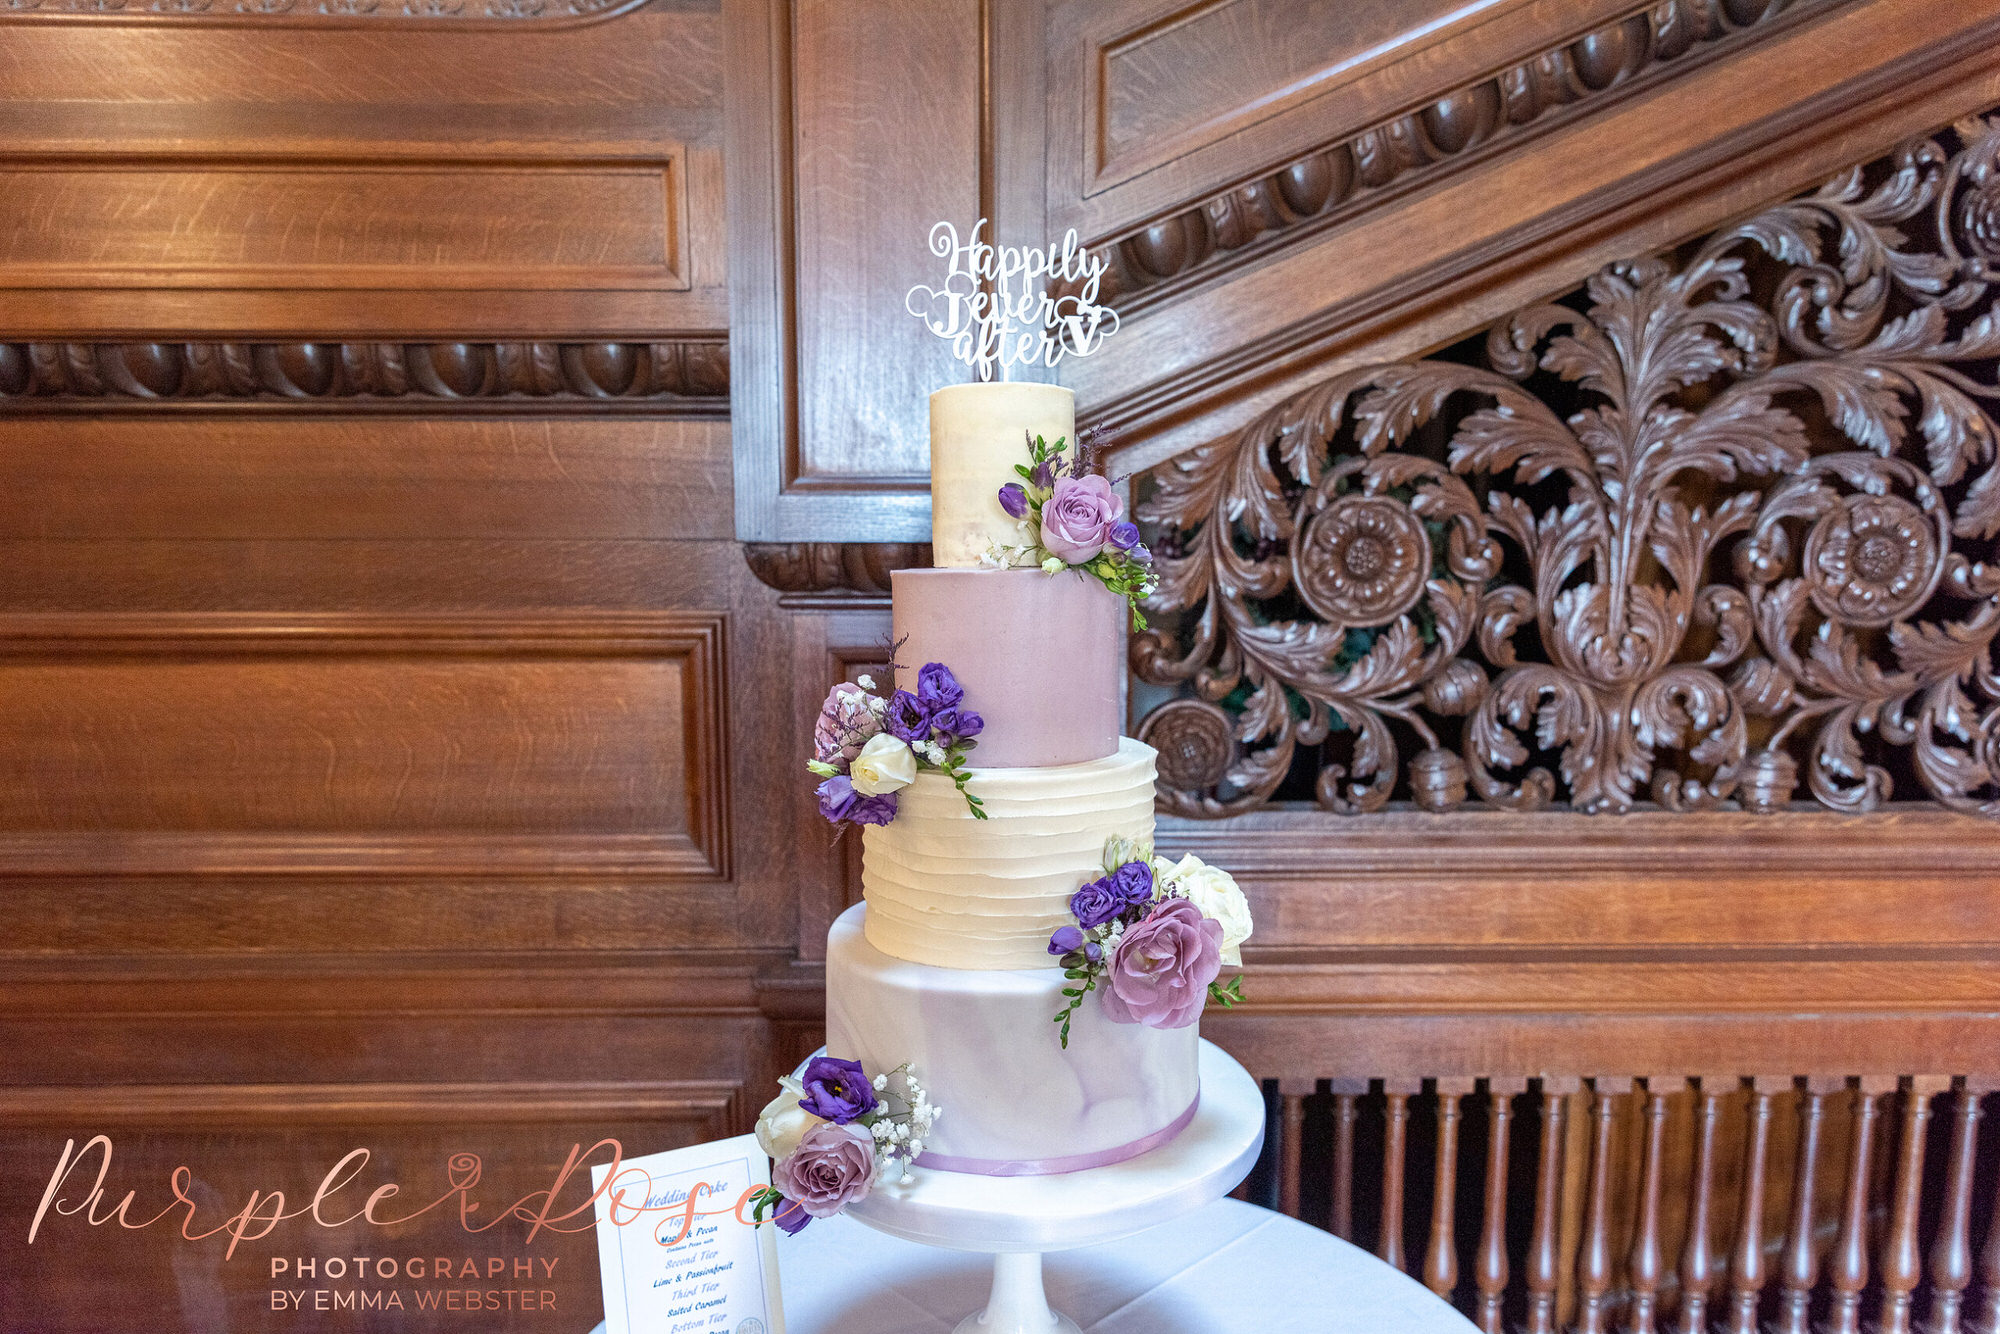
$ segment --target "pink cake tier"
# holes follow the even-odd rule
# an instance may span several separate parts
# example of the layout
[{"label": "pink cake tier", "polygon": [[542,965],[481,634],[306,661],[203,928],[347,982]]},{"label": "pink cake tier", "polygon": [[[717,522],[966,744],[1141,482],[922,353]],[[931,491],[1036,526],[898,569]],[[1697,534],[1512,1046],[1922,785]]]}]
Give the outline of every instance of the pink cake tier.
[{"label": "pink cake tier", "polygon": [[1111,1023],[1096,1003],[1085,1003],[1074,1015],[1067,1050],[1060,1044],[1052,1017],[1064,1006],[1060,969],[989,971],[935,968],[890,957],[869,944],[864,929],[865,905],[844,912],[829,931],[827,958],[827,1051],[879,1071],[910,1062],[944,1113],[927,1141],[920,1168],[1014,1176],[1081,1170],[1131,1158],[1171,1139],[1191,1119],[1198,1095],[1198,1027],[1160,1029]]},{"label": "pink cake tier", "polygon": [[1117,752],[1120,739],[1127,607],[1095,578],[1069,570],[1052,576],[1035,569],[909,569],[892,572],[893,634],[898,641],[899,685],[914,689],[915,672],[928,661],[947,664],[965,688],[965,706],[979,713],[986,724],[969,762],[979,768],[1060,766],[1103,758]]}]

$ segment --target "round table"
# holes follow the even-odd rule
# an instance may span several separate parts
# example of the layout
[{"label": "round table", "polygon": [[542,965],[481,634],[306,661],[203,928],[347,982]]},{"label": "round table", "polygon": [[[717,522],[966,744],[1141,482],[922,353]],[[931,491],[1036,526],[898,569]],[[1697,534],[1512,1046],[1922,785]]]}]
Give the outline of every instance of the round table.
[{"label": "round table", "polygon": [[[1044,1280],[1051,1303],[1090,1334],[1193,1334],[1298,1331],[1321,1334],[1458,1334],[1475,1328],[1421,1284],[1328,1232],[1227,1197],[1142,1234],[1100,1245],[1045,1256]],[[990,1256],[935,1248],[876,1232],[847,1217],[817,1220],[797,1236],[777,1238],[787,1334],[949,1334],[964,1314],[984,1306],[994,1273]]]}]

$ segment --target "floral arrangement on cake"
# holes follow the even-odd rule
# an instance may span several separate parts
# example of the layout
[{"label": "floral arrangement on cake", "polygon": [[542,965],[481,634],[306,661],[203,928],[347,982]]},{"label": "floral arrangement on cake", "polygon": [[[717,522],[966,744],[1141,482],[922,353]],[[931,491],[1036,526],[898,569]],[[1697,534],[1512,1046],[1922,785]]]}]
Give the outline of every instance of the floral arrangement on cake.
[{"label": "floral arrangement on cake", "polygon": [[1086,449],[1080,447],[1066,460],[1067,438],[1058,438],[1051,446],[1039,434],[1026,437],[1030,463],[1014,465],[1021,481],[1003,485],[997,499],[1006,513],[1018,521],[1025,541],[1018,545],[996,546],[985,555],[988,562],[1005,568],[1037,566],[1052,575],[1073,569],[1097,578],[1128,603],[1135,631],[1147,628],[1140,603],[1158,587],[1151,556],[1136,525],[1123,517],[1123,502],[1105,477],[1091,471]]},{"label": "floral arrangement on cake", "polygon": [[815,754],[806,767],[822,780],[816,790],[821,814],[832,824],[886,825],[896,816],[898,791],[912,783],[920,769],[932,769],[951,778],[975,818],[986,819],[980,798],[966,789],[970,774],[964,763],[985,723],[978,713],[965,706],[963,687],[945,664],[931,661],[918,671],[915,691],[898,689],[885,699],[875,692],[875,682],[867,675],[834,686],[824,702],[814,733]]},{"label": "floral arrangement on cake", "polygon": [[1072,1016],[1094,990],[1111,1021],[1165,1029],[1195,1024],[1209,1000],[1226,1008],[1241,1000],[1240,976],[1218,985],[1221,967],[1241,965],[1240,946],[1253,932],[1248,902],[1232,876],[1187,854],[1177,863],[1155,856],[1147,843],[1114,838],[1107,842],[1103,876],[1084,883],[1068,903],[1075,922],[1053,932],[1048,947],[1074,985],[1062,989],[1069,1002],[1055,1017],[1066,1049]]},{"label": "floral arrangement on cake", "polygon": [[753,1195],[753,1221],[762,1222],[768,1209],[775,1224],[794,1235],[816,1218],[831,1216],[862,1199],[882,1180],[911,1184],[910,1167],[923,1151],[923,1141],[942,1114],[908,1064],[870,1078],[860,1062],[821,1055],[810,1059],[801,1074],[780,1079],[781,1092],[760,1113],[754,1130],[760,1147],[772,1158],[771,1184]]}]

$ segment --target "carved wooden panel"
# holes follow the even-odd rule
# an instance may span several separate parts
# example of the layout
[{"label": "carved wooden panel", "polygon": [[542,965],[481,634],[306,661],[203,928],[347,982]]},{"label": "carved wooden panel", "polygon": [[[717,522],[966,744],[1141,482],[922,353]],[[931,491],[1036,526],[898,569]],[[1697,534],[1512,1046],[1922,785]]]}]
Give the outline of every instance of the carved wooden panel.
[{"label": "carved wooden panel", "polygon": [[212,613],[145,617],[8,617],[1,639],[0,875],[345,875],[420,881],[433,876],[605,874],[654,880],[729,878],[729,796],[722,762],[728,689],[720,617],[692,615],[469,618],[247,616]]},{"label": "carved wooden panel", "polygon": [[470,289],[688,289],[685,159],[667,143],[653,162],[448,164],[411,161],[388,165],[280,166],[200,159],[140,167],[0,165],[0,262],[14,285],[39,288]]},{"label": "carved wooden panel", "polygon": [[1785,808],[1799,785],[1835,810],[1877,810],[1896,791],[2000,815],[2000,689],[1991,649],[2000,625],[2000,465],[1984,367],[2000,349],[1994,318],[2000,120],[1969,120],[1667,257],[1608,265],[1580,293],[1515,312],[1461,355],[1340,375],[1235,435],[1162,468],[1142,513],[1160,526],[1161,608],[1185,615],[1134,645],[1135,670],[1152,682],[1194,682],[1194,697],[1156,707],[1141,730],[1162,744],[1170,807],[1209,815],[1243,810],[1279,792],[1301,746],[1320,749],[1313,792],[1329,811],[1375,810],[1398,793],[1433,811],[1467,800],[1531,810],[1561,796],[1579,810],[1623,810],[1647,798],[1678,811],[1738,799],[1749,811]]},{"label": "carved wooden panel", "polygon": [[1448,141],[1479,97],[1470,85],[1512,64],[1555,72],[1565,45],[1576,38],[1596,63],[1616,70],[1626,59],[1621,23],[1636,9],[1628,0],[1554,4],[1541,0],[1485,0],[1459,5],[1437,0],[1378,0],[1332,8],[1299,0],[1123,0],[1052,5],[1049,20],[1049,81],[1055,97],[1049,184],[1053,219],[1090,237],[1241,177],[1247,161],[1275,161],[1408,108],[1451,93],[1429,119]]},{"label": "carved wooden panel", "polygon": [[1899,789],[1960,809],[2000,815],[2000,689],[1990,648],[2000,628],[2000,473],[1988,367],[1999,349],[1992,284],[2000,274],[2000,118],[1965,121],[1674,253],[1607,266],[1579,293],[1519,310],[1452,357],[1351,371],[1280,407],[1244,431],[1160,468],[1141,513],[1159,526],[1160,607],[1182,617],[1134,642],[1134,668],[1153,683],[1192,682],[1192,697],[1159,705],[1140,730],[1162,746],[1165,801],[1183,813],[1225,814],[1269,800],[1311,747],[1312,792],[1334,812],[1374,811],[1399,794],[1432,811],[1465,801],[1532,810],[1560,797],[1581,811],[1624,810],[1647,798],[1678,811],[1735,800],[1754,812],[1783,809],[1799,786],[1835,810],[1877,810]]},{"label": "carved wooden panel", "polygon": [[199,338],[485,340],[653,339],[725,328],[720,145],[720,32],[714,12],[700,5],[493,0],[335,4],[96,6],[93,18],[42,9],[0,14],[8,58],[0,72],[0,100],[16,129],[0,158],[0,337],[153,342]]}]

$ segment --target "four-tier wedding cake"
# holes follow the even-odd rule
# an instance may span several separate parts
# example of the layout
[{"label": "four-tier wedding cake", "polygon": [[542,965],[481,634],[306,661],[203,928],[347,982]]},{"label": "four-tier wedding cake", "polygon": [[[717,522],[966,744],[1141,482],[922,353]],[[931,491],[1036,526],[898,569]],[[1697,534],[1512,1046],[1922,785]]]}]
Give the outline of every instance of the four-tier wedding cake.
[{"label": "four-tier wedding cake", "polygon": [[1072,983],[1049,949],[1052,935],[1072,920],[1069,901],[1082,884],[1102,874],[1108,840],[1151,845],[1155,752],[1121,734],[1126,604],[1101,581],[1080,571],[990,567],[991,551],[1024,545],[1019,525],[997,496],[1027,457],[1023,439],[1075,440],[1072,393],[1055,385],[982,383],[948,387],[931,395],[934,567],[893,574],[893,614],[899,687],[915,689],[918,663],[947,663],[984,721],[966,790],[982,798],[984,819],[976,818],[946,773],[922,772],[901,792],[894,820],[864,829],[863,904],[843,915],[830,932],[827,957],[828,1052],[876,1070],[910,1062],[948,1116],[939,1121],[917,1166],[1001,1174],[1065,1171],[1130,1157],[1168,1138],[1192,1117],[1197,1098],[1197,1027],[1162,1028],[1112,1022],[1101,1005],[1080,1005],[1066,1046],[1051,1022]]}]

